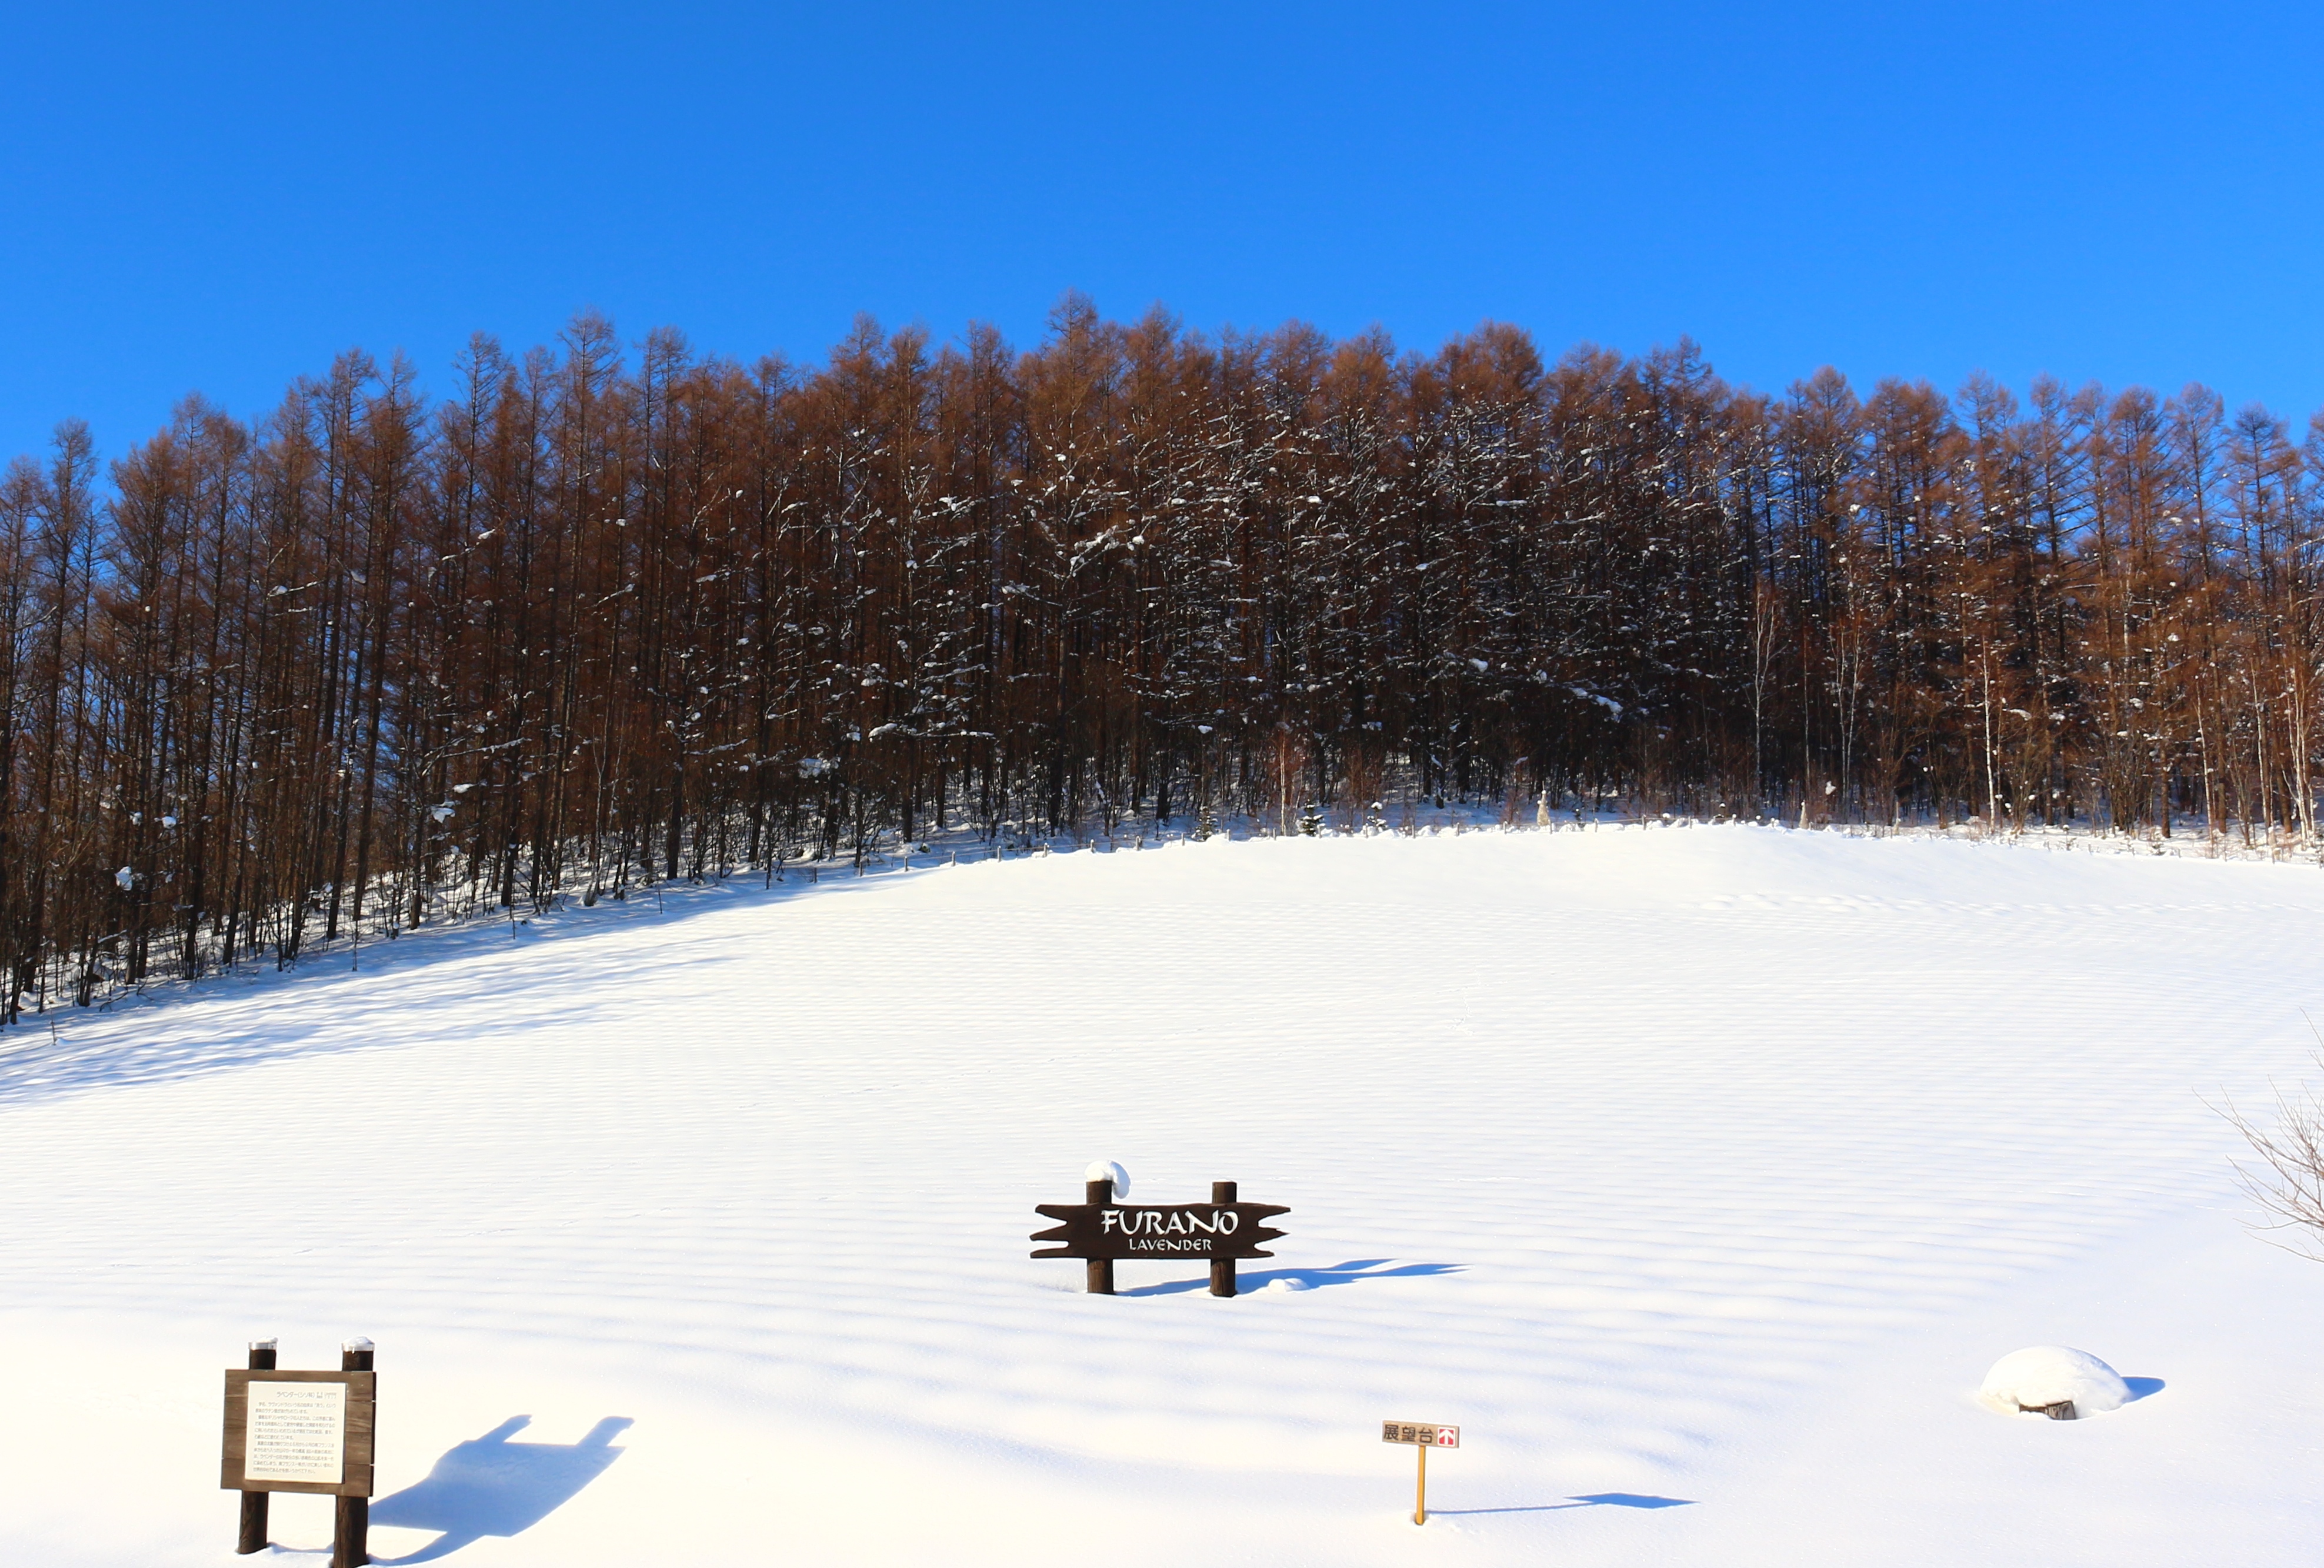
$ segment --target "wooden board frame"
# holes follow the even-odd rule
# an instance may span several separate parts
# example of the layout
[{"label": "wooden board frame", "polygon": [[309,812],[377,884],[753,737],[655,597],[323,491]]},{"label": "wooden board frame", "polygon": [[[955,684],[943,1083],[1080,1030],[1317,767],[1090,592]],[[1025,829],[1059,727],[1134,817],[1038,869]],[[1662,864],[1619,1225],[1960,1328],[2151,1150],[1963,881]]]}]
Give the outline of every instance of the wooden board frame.
[{"label": "wooden board frame", "polygon": [[[314,1370],[261,1370],[229,1369],[225,1372],[225,1410],[222,1453],[222,1489],[240,1492],[292,1492],[368,1499],[374,1492],[376,1375],[374,1371]],[[253,1381],[344,1383],[348,1386],[343,1478],[338,1484],[247,1480],[243,1472],[247,1455],[248,1388]]]}]

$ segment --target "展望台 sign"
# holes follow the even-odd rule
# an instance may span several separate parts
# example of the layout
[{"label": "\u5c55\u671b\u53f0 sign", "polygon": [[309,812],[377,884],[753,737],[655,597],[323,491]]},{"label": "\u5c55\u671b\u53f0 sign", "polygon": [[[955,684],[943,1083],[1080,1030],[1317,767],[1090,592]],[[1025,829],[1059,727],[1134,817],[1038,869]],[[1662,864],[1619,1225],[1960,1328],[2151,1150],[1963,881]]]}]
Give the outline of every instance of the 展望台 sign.
[{"label": "\u5c55\u671b\u53f0 sign", "polygon": [[1426,1458],[1430,1448],[1456,1449],[1460,1446],[1460,1427],[1452,1425],[1390,1421],[1383,1421],[1383,1443],[1414,1446],[1416,1451],[1416,1504],[1413,1518],[1416,1525],[1425,1525],[1427,1518],[1426,1498]]},{"label": "\u5c55\u671b\u53f0 sign", "polygon": [[1383,1442],[1426,1447],[1456,1448],[1460,1447],[1460,1428],[1456,1425],[1388,1421],[1383,1423]]}]

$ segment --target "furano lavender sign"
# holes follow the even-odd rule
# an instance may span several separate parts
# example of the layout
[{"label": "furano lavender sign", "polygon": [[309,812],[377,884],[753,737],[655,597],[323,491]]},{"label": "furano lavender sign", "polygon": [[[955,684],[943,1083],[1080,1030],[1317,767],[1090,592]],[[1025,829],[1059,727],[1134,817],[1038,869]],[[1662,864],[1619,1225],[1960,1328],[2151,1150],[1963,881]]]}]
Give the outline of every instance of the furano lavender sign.
[{"label": "furano lavender sign", "polygon": [[1193,1204],[1174,1205],[1038,1205],[1036,1212],[1065,1222],[1032,1239],[1063,1241],[1063,1247],[1033,1253],[1034,1257],[1161,1258],[1268,1257],[1255,1243],[1283,1234],[1257,1224],[1262,1216],[1288,1211],[1267,1205]]},{"label": "furano lavender sign", "polygon": [[1113,1202],[1111,1184],[1104,1180],[1092,1180],[1084,1204],[1037,1204],[1036,1213],[1059,1223],[1033,1234],[1031,1241],[1056,1243],[1030,1254],[1036,1259],[1076,1258],[1090,1260],[1090,1290],[1111,1295],[1112,1260],[1200,1259],[1212,1264],[1213,1295],[1234,1295],[1234,1259],[1272,1257],[1261,1246],[1285,1234],[1264,1222],[1289,1212],[1286,1206],[1240,1203],[1234,1183],[1214,1183],[1212,1203],[1132,1205]]}]

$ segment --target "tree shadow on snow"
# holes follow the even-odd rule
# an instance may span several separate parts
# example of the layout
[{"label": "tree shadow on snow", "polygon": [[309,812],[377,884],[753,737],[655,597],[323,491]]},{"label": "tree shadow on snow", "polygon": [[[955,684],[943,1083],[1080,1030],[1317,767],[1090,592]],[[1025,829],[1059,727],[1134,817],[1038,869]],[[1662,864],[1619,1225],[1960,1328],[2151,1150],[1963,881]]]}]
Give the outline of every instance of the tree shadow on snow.
[{"label": "tree shadow on snow", "polygon": [[[1441,1263],[1416,1263],[1390,1268],[1391,1259],[1351,1260],[1325,1268],[1269,1269],[1238,1273],[1238,1294],[1250,1294],[1282,1280],[1298,1288],[1319,1288],[1366,1280],[1434,1277],[1461,1271],[1462,1266]],[[1200,1277],[1132,1287],[1117,1291],[1120,1296],[1157,1296],[1207,1290],[1208,1275]]]},{"label": "tree shadow on snow", "polygon": [[1610,1506],[1649,1510],[1694,1505],[1694,1499],[1679,1499],[1649,1495],[1611,1492],[1577,1496],[1558,1503],[1465,1509],[1430,1508],[1431,1515],[1488,1515],[1561,1510],[1598,1506]]},{"label": "tree shadow on snow", "polygon": [[374,1563],[420,1563],[441,1558],[485,1536],[512,1536],[531,1526],[580,1491],[625,1452],[611,1443],[632,1421],[623,1416],[603,1419],[576,1443],[567,1445],[509,1442],[532,1418],[517,1415],[479,1438],[458,1443],[440,1457],[424,1480],[374,1502],[369,1517],[373,1525],[441,1532],[438,1539],[402,1557],[373,1556]]}]

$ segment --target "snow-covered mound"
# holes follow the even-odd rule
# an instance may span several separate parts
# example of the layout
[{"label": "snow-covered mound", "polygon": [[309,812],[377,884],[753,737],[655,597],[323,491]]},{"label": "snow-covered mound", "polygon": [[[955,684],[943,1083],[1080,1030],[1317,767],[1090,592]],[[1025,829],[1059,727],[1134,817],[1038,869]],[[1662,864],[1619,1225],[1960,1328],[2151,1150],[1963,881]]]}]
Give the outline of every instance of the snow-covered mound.
[{"label": "snow-covered mound", "polygon": [[2046,1345],[2023,1349],[2002,1357],[1986,1374],[1978,1396],[1991,1408],[2008,1414],[2039,1411],[2070,1403],[2077,1417],[2119,1410],[2131,1397],[2129,1387],[2108,1363],[2087,1352],[2064,1346]]},{"label": "snow-covered mound", "polygon": [[[2200,1096],[2256,1100],[2311,1071],[2301,1010],[2324,1007],[2324,875],[2312,867],[2209,863],[1747,828],[1213,842],[684,895],[365,948],[360,974],[320,964],[0,1037],[0,1564],[227,1568],[237,1512],[217,1481],[221,1370],[273,1335],[286,1367],[333,1366],[346,1338],[378,1342],[377,1556],[467,1568],[1077,1563],[1729,1568],[2046,1563],[2265,1567],[2312,1559],[2312,1427],[2324,1402],[2324,1270],[2247,1238],[2226,1159],[2237,1140]],[[1203,1201],[1217,1180],[1290,1211],[1232,1299],[1210,1296],[1203,1263],[1121,1262],[1115,1297],[1085,1296],[1078,1263],[1029,1259],[1036,1204],[1077,1203],[1094,1152],[1135,1172],[1143,1203]],[[2171,1383],[2170,1418],[2098,1422],[2066,1443],[2039,1421],[1998,1422],[1961,1394],[1963,1367],[2056,1337]],[[1462,1446],[1429,1459],[1429,1525],[1412,1526],[1412,1455],[1379,1441],[1387,1420],[1459,1424]],[[306,1553],[328,1538],[327,1501],[276,1498],[275,1541]]]}]

